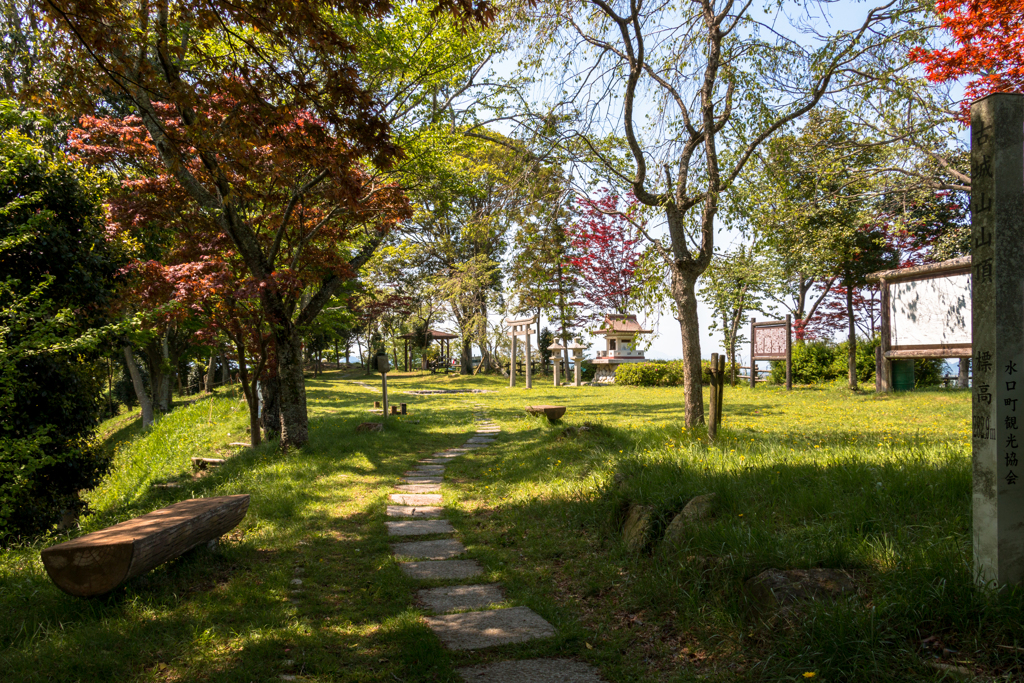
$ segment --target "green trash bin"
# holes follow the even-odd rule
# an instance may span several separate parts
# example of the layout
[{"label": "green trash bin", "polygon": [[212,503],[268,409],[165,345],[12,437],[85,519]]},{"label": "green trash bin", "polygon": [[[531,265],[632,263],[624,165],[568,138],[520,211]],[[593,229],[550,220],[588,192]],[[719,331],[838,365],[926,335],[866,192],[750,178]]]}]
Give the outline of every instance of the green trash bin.
[{"label": "green trash bin", "polygon": [[896,391],[909,391],[914,389],[915,383],[914,360],[894,360],[892,363],[892,375],[893,389]]}]

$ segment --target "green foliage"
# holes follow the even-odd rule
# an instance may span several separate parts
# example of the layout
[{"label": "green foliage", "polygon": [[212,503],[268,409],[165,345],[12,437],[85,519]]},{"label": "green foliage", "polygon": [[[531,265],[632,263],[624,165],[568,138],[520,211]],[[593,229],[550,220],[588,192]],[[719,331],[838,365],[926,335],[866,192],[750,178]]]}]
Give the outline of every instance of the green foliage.
[{"label": "green foliage", "polygon": [[[841,375],[836,371],[837,355],[837,347],[834,343],[827,341],[814,341],[792,345],[792,380],[794,384],[811,384],[829,382]],[[772,361],[769,382],[776,384],[785,384],[785,361]],[[846,372],[844,364],[842,372]]]},{"label": "green foliage", "polygon": [[[626,386],[682,386],[684,379],[684,365],[682,360],[668,361],[655,360],[642,363],[627,363],[619,365],[616,369],[615,382]],[[711,385],[710,360],[701,360],[701,382],[705,385]],[[726,363],[727,378],[731,372],[730,365]]]},{"label": "green foliage", "polygon": [[37,115],[13,109],[7,102],[0,104],[0,413],[5,417],[0,422],[0,541],[44,531],[60,518],[63,509],[79,509],[78,492],[95,486],[107,466],[107,458],[91,443],[99,410],[99,388],[83,360],[95,345],[95,335],[88,326],[100,322],[120,259],[104,236],[96,188],[77,166],[48,151],[28,133],[46,125]]},{"label": "green foliage", "polygon": [[[856,355],[857,377],[859,382],[866,382],[874,379],[876,363],[875,358],[875,350],[880,344],[880,339],[877,337],[869,341],[858,340],[856,346]],[[847,378],[849,373],[848,367],[849,351],[848,342],[844,341],[836,346],[833,367],[835,378]]]}]

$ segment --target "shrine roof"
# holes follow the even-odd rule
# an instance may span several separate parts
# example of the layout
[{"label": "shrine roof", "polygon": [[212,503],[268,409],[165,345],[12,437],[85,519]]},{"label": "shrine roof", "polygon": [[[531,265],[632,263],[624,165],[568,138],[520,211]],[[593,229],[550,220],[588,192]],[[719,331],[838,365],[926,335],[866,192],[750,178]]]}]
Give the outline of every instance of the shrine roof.
[{"label": "shrine roof", "polygon": [[594,334],[626,333],[651,333],[654,331],[643,329],[637,320],[635,314],[606,314],[602,328],[595,331]]},{"label": "shrine roof", "polygon": [[[458,338],[458,334],[431,329],[427,331],[427,338],[433,340],[450,339],[454,339]],[[415,339],[415,333],[405,333],[407,334],[398,335],[398,338],[403,339]]]}]

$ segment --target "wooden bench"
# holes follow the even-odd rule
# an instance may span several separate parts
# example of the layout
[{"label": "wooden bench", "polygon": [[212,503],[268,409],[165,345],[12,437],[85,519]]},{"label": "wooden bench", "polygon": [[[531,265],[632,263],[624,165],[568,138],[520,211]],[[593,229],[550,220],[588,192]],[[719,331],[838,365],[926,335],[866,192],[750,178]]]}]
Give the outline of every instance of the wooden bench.
[{"label": "wooden bench", "polygon": [[536,405],[532,406],[528,406],[524,409],[530,414],[536,416],[545,415],[550,422],[556,422],[563,416],[566,411],[566,406],[546,405]]},{"label": "wooden bench", "polygon": [[192,548],[218,538],[239,524],[247,512],[250,498],[248,494],[186,500],[154,511],[142,516],[43,550],[41,554],[44,566],[52,581],[65,592],[76,597],[92,597],[108,593],[126,581],[181,555]]}]

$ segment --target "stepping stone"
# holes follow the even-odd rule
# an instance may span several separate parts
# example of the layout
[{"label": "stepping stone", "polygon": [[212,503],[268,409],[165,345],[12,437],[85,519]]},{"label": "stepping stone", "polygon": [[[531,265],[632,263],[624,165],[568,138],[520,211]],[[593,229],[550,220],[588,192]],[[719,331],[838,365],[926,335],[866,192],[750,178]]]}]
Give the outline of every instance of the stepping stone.
[{"label": "stepping stone", "polygon": [[439,504],[442,502],[442,494],[390,494],[391,501],[400,505],[415,506],[423,506]]},{"label": "stepping stone", "polygon": [[439,476],[406,476],[401,479],[402,482],[406,484],[438,484],[443,483],[443,477]]},{"label": "stepping stone", "polygon": [[555,630],[548,622],[527,607],[516,607],[504,609],[462,613],[442,616],[426,617],[425,621],[447,648],[454,650],[470,650],[555,636]]},{"label": "stepping stone", "polygon": [[454,529],[447,520],[439,519],[433,520],[424,520],[390,521],[385,523],[388,528],[389,535],[394,536],[406,536],[436,534],[447,533],[454,533]]},{"label": "stepping stone", "polygon": [[403,473],[403,476],[442,476],[445,468],[443,465],[427,464],[429,465],[422,465],[412,470],[407,471]]},{"label": "stepping stone", "polygon": [[406,562],[398,565],[406,575],[416,579],[436,579],[453,580],[469,578],[482,573],[482,568],[475,560],[442,560],[438,561]]},{"label": "stepping stone", "polygon": [[388,505],[386,509],[386,515],[389,517],[407,517],[420,518],[437,517],[444,513],[444,508],[432,506],[406,506]]},{"label": "stepping stone", "polygon": [[407,484],[397,485],[394,487],[396,490],[408,493],[426,493],[440,491],[442,486],[440,483],[430,483],[428,484]]},{"label": "stepping stone", "polygon": [[504,661],[489,665],[463,668],[456,670],[466,683],[603,683],[597,668],[584,663],[566,659],[544,659]]},{"label": "stepping stone", "polygon": [[419,462],[428,463],[439,463],[437,464],[443,463],[447,464],[452,457],[457,457],[453,455],[453,456],[438,458],[426,459]]},{"label": "stepping stone", "polygon": [[430,611],[437,613],[444,613],[458,610],[479,609],[504,602],[504,594],[498,584],[447,586],[429,589],[424,589],[417,592],[417,601]]},{"label": "stepping stone", "polygon": [[465,553],[465,547],[458,541],[454,539],[443,539],[439,540],[401,543],[391,545],[393,553],[396,557],[407,558],[424,558],[430,560],[444,560],[452,558]]},{"label": "stepping stone", "polygon": [[488,444],[495,443],[497,439],[484,437],[476,436],[471,438],[467,442],[467,444]]}]

